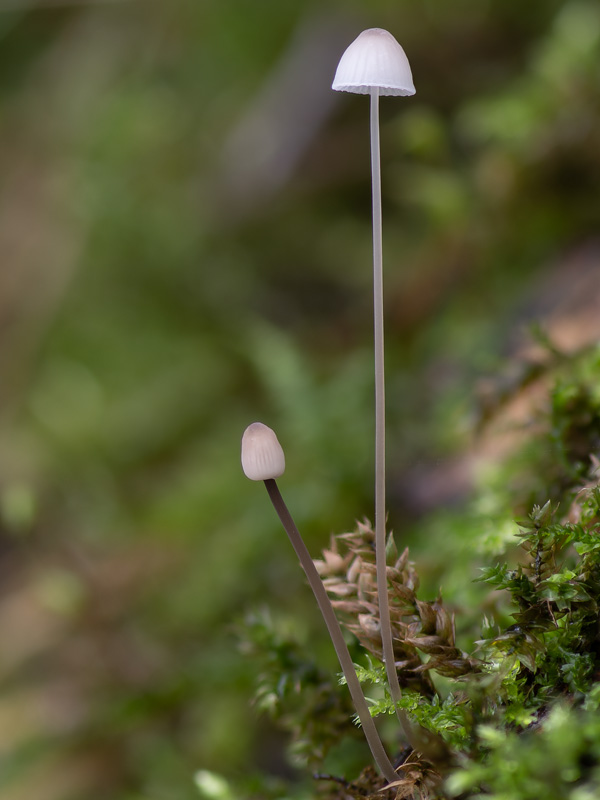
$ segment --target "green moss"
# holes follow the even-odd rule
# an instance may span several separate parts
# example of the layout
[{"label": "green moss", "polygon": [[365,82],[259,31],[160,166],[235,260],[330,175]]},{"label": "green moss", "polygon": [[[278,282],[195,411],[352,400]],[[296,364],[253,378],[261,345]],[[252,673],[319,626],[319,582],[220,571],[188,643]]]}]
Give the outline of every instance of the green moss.
[{"label": "green moss", "polygon": [[[546,413],[533,433],[523,438],[522,447],[495,470],[494,482],[503,472],[544,470],[547,498],[514,524],[509,538],[502,533],[511,508],[488,502],[488,535],[496,546],[470,549],[471,554],[495,559],[478,569],[459,548],[460,560],[447,568],[470,572],[480,589],[485,613],[469,610],[460,629],[468,650],[462,649],[453,632],[461,621],[458,611],[453,618],[448,600],[421,598],[417,569],[404,552],[399,558],[390,538],[388,580],[400,681],[404,689],[400,705],[410,717],[417,749],[421,741],[425,757],[405,751],[394,754],[404,761],[399,786],[389,790],[389,797],[490,797],[499,800],[538,798],[582,800],[600,790],[600,725],[596,713],[600,703],[600,487],[597,454],[600,411],[591,365],[597,363],[597,352],[587,352],[554,368]],[[395,712],[373,629],[378,624],[377,607],[373,605],[371,529],[362,523],[354,533],[341,535],[326,554],[327,584],[338,604],[344,623],[360,640],[358,675],[372,704],[371,713],[386,719],[386,726],[392,726]],[[297,708],[292,728],[308,753],[322,752],[322,730],[312,741],[304,712],[313,702],[314,682],[298,676],[306,706]],[[474,520],[484,519],[486,503],[475,502],[462,515],[465,531],[475,534]],[[341,712],[348,699],[345,690],[330,686],[327,695]],[[329,715],[328,747],[348,732]],[[288,681],[278,664],[279,681]],[[340,797],[337,787],[329,796]],[[369,790],[381,788],[375,781]]]}]

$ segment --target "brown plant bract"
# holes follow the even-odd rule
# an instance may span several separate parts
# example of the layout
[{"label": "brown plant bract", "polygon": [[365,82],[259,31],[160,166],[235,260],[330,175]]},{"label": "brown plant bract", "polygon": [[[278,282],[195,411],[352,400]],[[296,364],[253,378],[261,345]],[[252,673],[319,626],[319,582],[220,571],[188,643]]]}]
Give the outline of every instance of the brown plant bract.
[{"label": "brown plant bract", "polygon": [[[401,686],[417,691],[427,697],[433,697],[435,691],[429,672],[433,670],[446,677],[456,678],[478,670],[477,662],[456,647],[453,618],[444,607],[440,596],[431,603],[417,599],[419,579],[407,549],[398,553],[391,533],[387,541],[387,575],[395,661]],[[341,616],[344,626],[355,635],[366,650],[381,661],[382,655],[375,561],[375,535],[369,523],[357,523],[356,531],[333,537],[329,548],[324,551],[322,560],[315,560],[315,564],[332,599],[332,605]]]},{"label": "brown plant bract", "polygon": [[327,800],[411,800],[415,798],[422,800],[431,800],[439,796],[436,790],[439,790],[440,776],[430,763],[421,757],[415,751],[411,751],[402,764],[399,779],[391,784],[386,784],[372,766],[365,768],[358,778],[350,782],[333,776],[314,776],[320,780],[329,781],[337,786],[319,794]]}]

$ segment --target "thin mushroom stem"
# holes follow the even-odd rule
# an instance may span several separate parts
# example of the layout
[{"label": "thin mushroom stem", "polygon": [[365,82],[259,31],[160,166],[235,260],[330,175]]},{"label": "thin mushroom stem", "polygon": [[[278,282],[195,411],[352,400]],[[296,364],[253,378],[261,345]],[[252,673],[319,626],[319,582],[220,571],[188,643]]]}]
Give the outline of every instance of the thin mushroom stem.
[{"label": "thin mushroom stem", "polygon": [[397,775],[387,755],[372,718],[338,621],[324,586],[311,557],[284,501],[274,479],[266,479],[264,482],[272,503],[299,559],[316,599],[327,627],[341,666],[364,733],[373,756],[383,776],[390,782],[397,780]]},{"label": "thin mushroom stem", "polygon": [[404,726],[405,721],[397,705],[402,696],[395,664],[388,596],[386,555],[385,480],[385,388],[384,363],[383,282],[381,175],[380,160],[379,109],[379,87],[370,87],[370,127],[371,149],[372,191],[374,289],[374,339],[375,361],[375,414],[376,418],[375,445],[375,524],[376,568],[380,625],[384,661],[391,694],[398,717]]}]

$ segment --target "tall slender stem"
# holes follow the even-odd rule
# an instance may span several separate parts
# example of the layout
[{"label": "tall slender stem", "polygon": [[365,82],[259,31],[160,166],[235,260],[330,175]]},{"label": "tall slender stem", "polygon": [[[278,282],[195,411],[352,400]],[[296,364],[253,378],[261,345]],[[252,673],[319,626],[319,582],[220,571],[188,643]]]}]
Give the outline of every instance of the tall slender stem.
[{"label": "tall slender stem", "polygon": [[375,438],[375,510],[376,566],[380,623],[384,660],[391,694],[400,720],[404,722],[398,708],[401,694],[395,663],[388,597],[386,559],[385,478],[385,397],[383,297],[382,215],[379,120],[379,89],[373,86],[370,91],[370,121],[373,231],[374,297],[375,400],[376,423]]},{"label": "tall slender stem", "polygon": [[284,501],[274,479],[268,479],[264,482],[273,505],[288,535],[315,596],[328,630],[346,679],[349,690],[366,738],[374,758],[381,772],[389,782],[395,781],[398,777],[386,753],[370,713],[347,646],[338,621],[324,586],[311,557]]}]

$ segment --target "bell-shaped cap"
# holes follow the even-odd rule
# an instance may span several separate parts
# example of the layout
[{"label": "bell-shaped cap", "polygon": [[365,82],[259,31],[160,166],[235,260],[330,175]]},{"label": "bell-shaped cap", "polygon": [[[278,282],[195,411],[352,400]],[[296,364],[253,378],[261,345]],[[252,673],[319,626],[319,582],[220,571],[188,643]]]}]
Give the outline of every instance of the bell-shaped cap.
[{"label": "bell-shaped cap", "polygon": [[389,32],[380,28],[372,28],[362,32],[345,51],[339,63],[332,86],[332,90],[363,94],[368,94],[372,88],[378,88],[380,95],[394,95],[407,96],[416,94],[409,63],[403,48]]},{"label": "bell-shaped cap", "polygon": [[248,478],[256,481],[273,479],[282,475],[285,469],[285,459],[283,451],[275,433],[272,429],[260,422],[254,422],[246,428],[242,437],[241,452],[241,460],[243,471]]}]

